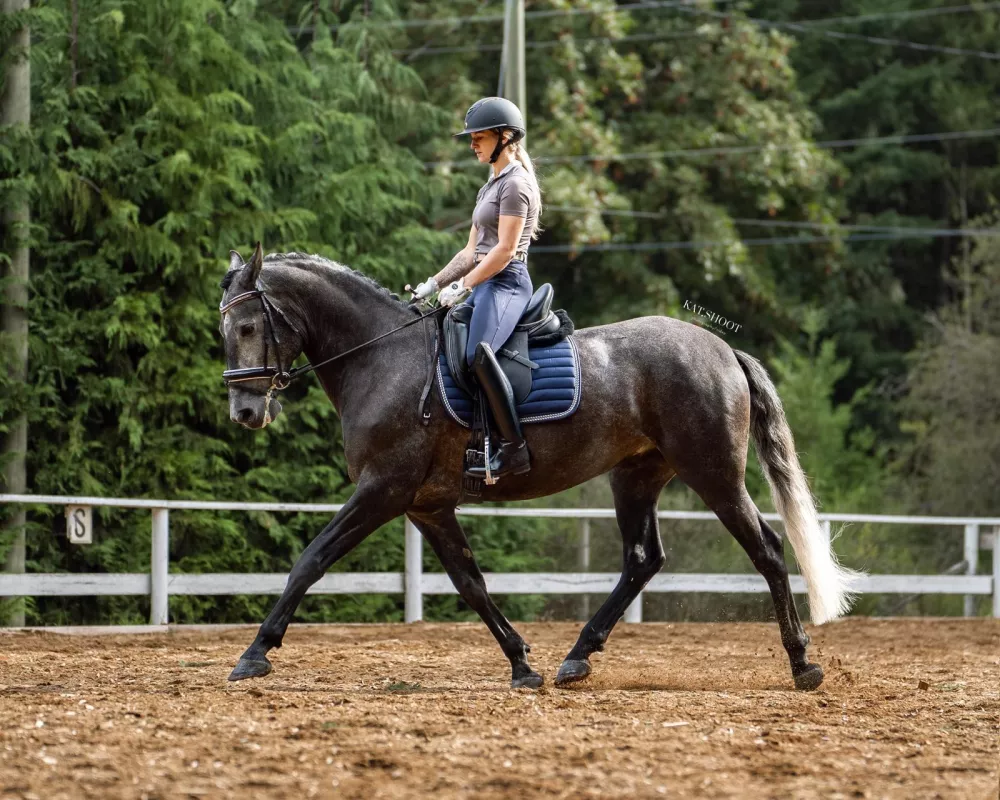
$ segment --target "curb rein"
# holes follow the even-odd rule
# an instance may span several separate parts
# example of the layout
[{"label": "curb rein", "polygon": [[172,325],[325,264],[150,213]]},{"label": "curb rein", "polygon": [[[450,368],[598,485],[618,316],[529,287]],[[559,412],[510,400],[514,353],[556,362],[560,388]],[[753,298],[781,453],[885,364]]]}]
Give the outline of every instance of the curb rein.
[{"label": "curb rein", "polygon": [[[421,322],[448,307],[440,306],[412,320],[371,339],[346,351],[315,364],[308,363],[296,368],[285,369],[281,364],[280,343],[273,317],[275,313],[303,340],[302,334],[281,310],[269,299],[258,281],[255,289],[238,295],[226,303],[220,304],[219,311],[223,316],[234,307],[250,300],[260,299],[263,311],[264,321],[262,366],[224,370],[222,376],[224,385],[264,379],[271,381],[266,396],[267,401],[276,392],[283,391],[297,378],[344,357],[414,324]],[[419,408],[424,426],[429,425],[430,413],[426,406],[432,384],[439,345],[439,336],[435,327],[427,378],[421,394]],[[269,343],[273,343],[277,367],[268,366]],[[426,326],[424,327],[426,353]]]}]

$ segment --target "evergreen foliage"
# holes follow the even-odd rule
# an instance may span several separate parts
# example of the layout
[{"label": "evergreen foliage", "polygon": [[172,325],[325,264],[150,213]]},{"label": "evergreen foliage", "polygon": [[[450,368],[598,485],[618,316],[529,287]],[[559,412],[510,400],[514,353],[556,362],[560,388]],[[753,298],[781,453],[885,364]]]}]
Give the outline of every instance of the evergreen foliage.
[{"label": "evergreen foliage", "polygon": [[[321,34],[300,52],[280,19],[249,4],[189,0],[133,5],[82,1],[76,64],[67,61],[68,6],[52,4],[46,40],[37,48],[33,143],[4,142],[5,163],[30,162],[37,229],[33,249],[31,384],[27,394],[4,390],[4,416],[22,407],[30,412],[30,481],[36,493],[338,502],[350,494],[337,417],[317,384],[296,387],[279,422],[256,436],[230,423],[221,374],[217,305],[226,252],[257,239],[347,262],[393,287],[434,267],[437,237],[425,227],[427,211],[442,201],[440,183],[426,178],[407,141],[441,134],[447,116],[425,101],[418,79],[373,39],[337,45]],[[313,515],[175,513],[171,524],[173,568],[184,571],[284,571],[324,522]],[[97,545],[79,550],[56,538],[62,518],[39,512],[29,540],[31,570],[142,572],[148,569],[150,522],[146,513],[98,511]],[[146,613],[141,602],[118,598],[67,602],[54,598],[37,601],[34,621],[140,621]],[[268,607],[268,598],[175,598],[171,610],[178,621],[256,619]],[[302,615],[349,619],[398,617],[400,598],[310,599]],[[374,536],[337,568],[379,571],[402,568],[401,523]]]},{"label": "evergreen foliage", "polygon": [[[487,176],[449,135],[475,98],[496,93],[500,22],[403,27],[396,20],[500,14],[500,2],[383,0],[183,0],[130,4],[114,0],[49,0],[14,18],[0,16],[0,70],[12,55],[3,44],[24,19],[32,26],[33,127],[28,137],[0,130],[0,204],[29,195],[33,204],[30,381],[18,386],[0,368],[0,422],[29,413],[29,483],[35,493],[245,500],[343,501],[350,494],[337,415],[316,383],[296,384],[277,423],[253,434],[228,420],[216,310],[226,253],[261,239],[268,250],[317,252],[350,265],[395,290],[435,272],[465,241],[475,192]],[[618,8],[613,0],[536,0],[528,11],[574,11],[530,19],[528,59],[527,147],[536,159],[547,211],[531,263],[534,284],[550,281],[580,327],[645,314],[668,314],[705,324],[684,305],[693,302],[742,325],[726,341],[766,359],[779,387],[801,455],[824,510],[997,514],[997,263],[996,238],[842,242],[840,223],[956,229],[981,216],[984,228],[997,229],[998,137],[828,151],[815,140],[996,128],[1000,62],[770,30],[753,18],[804,21],[821,15],[814,2],[781,0],[721,6]],[[171,568],[196,572],[284,572],[324,522],[313,514],[172,514]],[[29,571],[143,572],[148,568],[149,518],[146,512],[98,510],[95,545],[80,550],[65,543],[60,510],[37,508],[30,513]],[[575,530],[559,522],[484,519],[465,523],[484,571],[575,569]],[[941,571],[957,561],[952,539],[858,526],[846,528],[835,547],[850,565],[889,571]],[[994,50],[1000,13],[985,11],[840,22],[826,27],[973,49]],[[750,564],[730,537],[687,524],[663,527],[672,570],[747,572]],[[140,622],[147,616],[144,599],[45,599],[28,609],[31,623]],[[401,618],[401,597],[308,597],[298,618],[369,621]],[[170,611],[177,622],[259,620],[272,601],[263,597],[175,598]],[[663,599],[656,612],[672,618],[767,616],[767,601],[701,596]],[[402,569],[402,521],[372,536],[335,569],[377,571]],[[618,569],[621,543],[609,526],[595,523],[594,570]],[[507,597],[505,609],[514,617],[566,613],[569,600]],[[541,504],[609,505],[607,486],[598,481]],[[821,16],[856,16],[885,10],[867,0],[824,4]],[[756,247],[740,239],[832,233],[831,241]],[[428,598],[429,615],[467,617],[459,599]],[[768,491],[750,454],[748,484],[762,508],[769,508]],[[663,506],[704,508],[689,491],[671,486]],[[675,151],[745,146],[758,150],[695,156]],[[752,221],[827,226],[807,231],[757,226]],[[861,610],[889,612],[893,604],[874,597]],[[6,257],[10,231],[0,231],[0,266]],[[645,246],[647,250],[587,250],[602,245]],[[923,8],[916,0],[899,0],[893,11]],[[659,243],[716,243],[672,250]],[[459,163],[425,170],[426,161]],[[424,568],[440,568],[428,551]]]}]

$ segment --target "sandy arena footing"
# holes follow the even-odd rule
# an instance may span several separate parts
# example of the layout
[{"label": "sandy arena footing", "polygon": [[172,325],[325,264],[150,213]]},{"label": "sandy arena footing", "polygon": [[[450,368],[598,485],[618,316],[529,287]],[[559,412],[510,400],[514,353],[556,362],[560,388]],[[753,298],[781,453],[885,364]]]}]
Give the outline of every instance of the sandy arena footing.
[{"label": "sandy arena footing", "polygon": [[997,797],[1000,747],[1000,621],[985,619],[849,620],[810,630],[810,656],[826,670],[826,681],[816,693],[795,692],[775,624],[619,624],[588,680],[565,690],[552,688],[552,677],[579,632],[577,623],[519,624],[532,649],[532,663],[547,679],[542,691],[509,690],[509,667],[492,638],[481,623],[294,627],[271,658],[276,671],[268,678],[231,684],[225,678],[253,635],[253,629],[184,631],[138,635],[71,636],[37,632],[0,634],[0,797],[40,798],[348,798],[483,797],[980,798]]}]

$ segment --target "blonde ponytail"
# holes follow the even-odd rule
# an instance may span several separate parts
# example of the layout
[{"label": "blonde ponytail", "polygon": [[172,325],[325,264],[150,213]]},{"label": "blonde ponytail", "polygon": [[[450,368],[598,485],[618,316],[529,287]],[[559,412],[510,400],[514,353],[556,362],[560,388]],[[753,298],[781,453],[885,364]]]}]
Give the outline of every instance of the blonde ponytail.
[{"label": "blonde ponytail", "polygon": [[542,207],[541,190],[539,186],[532,161],[526,149],[521,142],[514,142],[510,147],[512,157],[519,162],[531,178],[534,184],[538,202],[538,211],[531,235],[531,239],[537,239],[542,229],[540,225],[540,220],[542,213]]}]

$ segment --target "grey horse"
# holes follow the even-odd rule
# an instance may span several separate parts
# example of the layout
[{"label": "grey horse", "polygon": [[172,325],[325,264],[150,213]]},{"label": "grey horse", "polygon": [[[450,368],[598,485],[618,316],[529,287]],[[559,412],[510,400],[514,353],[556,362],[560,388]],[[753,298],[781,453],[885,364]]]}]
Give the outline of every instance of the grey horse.
[{"label": "grey horse", "polygon": [[[555,677],[557,686],[586,678],[591,670],[589,655],[600,650],[625,610],[666,561],[656,519],[659,492],[675,475],[695,491],[740,543],[769,586],[796,688],[815,689],[824,678],[821,668],[807,659],[808,638],[797,615],[783,554],[783,538],[766,523],[744,488],[748,438],[752,439],[808,588],[812,620],[818,624],[847,612],[854,573],[838,565],[820,524],[775,387],[759,363],[706,330],[669,317],[643,317],[575,332],[582,373],[582,399],[575,414],[563,421],[528,426],[525,433],[533,456],[533,470],[485,487],[480,501],[513,501],[548,496],[608,472],[624,548],[621,580],[579,635]],[[231,419],[249,428],[262,429],[282,411],[274,390],[285,386],[289,364],[303,352],[314,365],[345,354],[315,371],[340,417],[349,476],[357,488],[340,512],[309,544],[292,568],[284,591],[228,679],[262,677],[273,670],[266,653],[278,647],[303,596],[328,568],[381,526],[405,514],[428,540],[464,601],[481,616],[512,665],[512,687],[539,687],[544,680],[528,663],[529,647],[493,602],[455,511],[462,498],[463,455],[468,432],[449,419],[436,392],[430,402],[430,424],[422,425],[418,408],[428,369],[426,337],[434,319],[413,324],[416,310],[366,276],[318,256],[292,253],[263,255],[259,243],[249,262],[233,251],[223,286],[221,333],[224,339]],[[402,328],[372,345],[359,347],[395,328]]]}]

